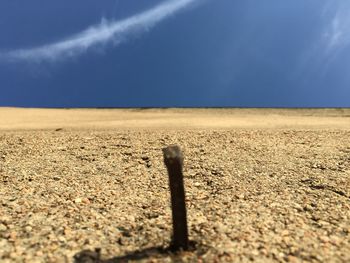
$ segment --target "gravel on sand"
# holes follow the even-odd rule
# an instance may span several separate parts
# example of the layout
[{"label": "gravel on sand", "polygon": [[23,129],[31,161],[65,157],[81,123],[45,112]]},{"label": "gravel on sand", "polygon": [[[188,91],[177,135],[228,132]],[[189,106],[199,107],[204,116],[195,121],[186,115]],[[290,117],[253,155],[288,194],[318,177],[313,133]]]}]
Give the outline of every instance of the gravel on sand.
[{"label": "gravel on sand", "polygon": [[[116,262],[131,260],[159,262],[181,261],[208,262],[249,262],[350,262],[350,130],[258,130],[210,131],[206,130],[160,131],[72,131],[60,130],[4,132],[0,134],[0,262],[72,262],[78,254],[104,262]],[[167,172],[163,163],[162,148],[171,144],[178,144],[184,152],[184,171],[190,240],[195,244],[191,251],[174,254],[166,250],[171,238],[171,226],[170,201]]]}]

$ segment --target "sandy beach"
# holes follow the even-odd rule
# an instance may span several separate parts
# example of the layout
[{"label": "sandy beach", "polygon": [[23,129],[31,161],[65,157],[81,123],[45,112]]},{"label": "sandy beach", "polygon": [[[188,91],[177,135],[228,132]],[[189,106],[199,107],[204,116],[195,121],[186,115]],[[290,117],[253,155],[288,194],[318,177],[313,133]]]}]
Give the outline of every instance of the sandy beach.
[{"label": "sandy beach", "polygon": [[[99,251],[87,255],[92,262],[124,262],[128,261],[161,262],[350,262],[350,109],[46,109],[0,108],[0,262],[74,262],[74,255],[79,262],[89,262],[76,255],[86,250]],[[163,162],[162,148],[172,144],[180,145],[184,154],[184,170],[189,231],[194,248],[190,251],[175,254],[165,250],[171,241],[171,214],[167,172]]]}]

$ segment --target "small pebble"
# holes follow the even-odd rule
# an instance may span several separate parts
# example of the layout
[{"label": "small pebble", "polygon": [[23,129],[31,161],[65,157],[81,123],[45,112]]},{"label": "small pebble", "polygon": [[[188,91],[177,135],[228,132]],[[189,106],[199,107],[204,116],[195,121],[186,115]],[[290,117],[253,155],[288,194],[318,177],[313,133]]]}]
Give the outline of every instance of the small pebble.
[{"label": "small pebble", "polygon": [[3,224],[0,224],[0,232],[5,231],[7,230],[7,226]]}]

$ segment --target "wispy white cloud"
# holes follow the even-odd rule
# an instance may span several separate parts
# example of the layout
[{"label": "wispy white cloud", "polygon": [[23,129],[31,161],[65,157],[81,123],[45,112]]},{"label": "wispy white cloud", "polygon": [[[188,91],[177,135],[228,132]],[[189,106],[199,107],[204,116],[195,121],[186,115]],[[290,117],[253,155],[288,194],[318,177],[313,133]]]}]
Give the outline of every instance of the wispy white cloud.
[{"label": "wispy white cloud", "polygon": [[158,5],[153,8],[120,21],[106,21],[104,18],[99,25],[93,26],[78,34],[58,42],[33,48],[14,50],[2,55],[12,60],[43,61],[55,61],[69,57],[73,57],[83,53],[93,47],[103,45],[110,43],[117,45],[126,40],[133,33],[138,32],[138,33],[147,31],[163,20],[194,3],[200,0],[169,0]]},{"label": "wispy white cloud", "polygon": [[302,50],[294,71],[292,74],[294,79],[309,81],[309,83],[304,86],[312,85],[315,79],[321,79],[326,76],[329,71],[334,65],[334,63],[346,49],[346,48],[350,46],[350,1],[326,1],[323,6],[320,7],[320,23],[315,23],[314,25],[318,32],[313,41],[310,41],[308,48],[304,50]]},{"label": "wispy white cloud", "polygon": [[330,20],[330,22],[324,33],[324,38],[326,46],[326,51],[327,53],[331,52],[338,51],[349,45],[350,45],[350,5],[345,6],[341,4],[338,9]]}]

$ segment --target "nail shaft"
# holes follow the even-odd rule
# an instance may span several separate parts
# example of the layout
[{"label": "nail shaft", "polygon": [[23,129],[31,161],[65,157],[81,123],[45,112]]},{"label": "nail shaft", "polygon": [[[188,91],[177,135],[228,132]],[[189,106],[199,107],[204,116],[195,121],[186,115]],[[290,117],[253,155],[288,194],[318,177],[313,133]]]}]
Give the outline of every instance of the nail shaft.
[{"label": "nail shaft", "polygon": [[183,162],[183,156],[181,150],[179,146],[174,145],[163,149],[164,161],[168,171],[169,178],[169,182],[171,194],[172,213],[173,227],[173,237],[171,246],[173,250],[181,250],[179,249],[187,250],[189,245],[188,236],[187,220],[185,200],[185,194],[183,176],[182,170]]}]

